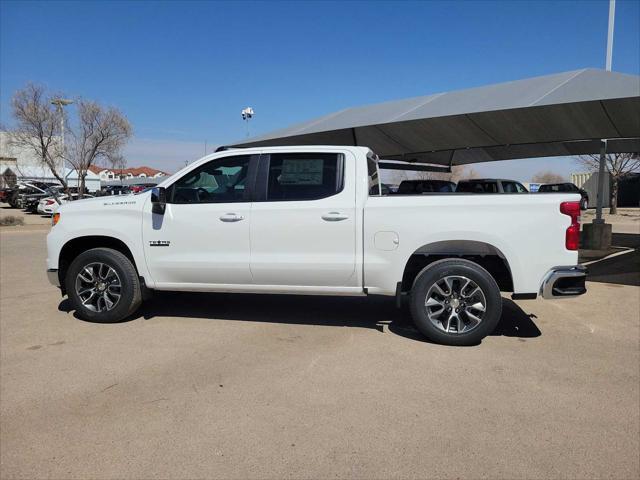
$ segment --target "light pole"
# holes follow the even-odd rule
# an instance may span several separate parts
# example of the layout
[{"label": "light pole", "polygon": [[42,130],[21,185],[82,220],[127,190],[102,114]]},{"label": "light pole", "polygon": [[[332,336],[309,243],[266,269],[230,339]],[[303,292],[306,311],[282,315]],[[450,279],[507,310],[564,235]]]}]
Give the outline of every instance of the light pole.
[{"label": "light pole", "polygon": [[251,106],[246,108],[241,111],[242,118],[246,123],[246,136],[249,137],[249,121],[254,115],[254,111]]},{"label": "light pole", "polygon": [[64,176],[65,158],[65,140],[64,133],[65,135],[64,118],[63,107],[69,105],[74,102],[71,100],[60,98],[54,98],[51,102],[51,104],[56,105],[59,114],[60,120],[61,142],[61,154],[62,160],[63,174]]},{"label": "light pole", "polygon": [[[583,248],[598,250],[607,250],[611,247],[612,233],[612,225],[606,223],[602,217],[602,213],[604,190],[605,170],[607,154],[607,139],[601,139],[599,164],[598,167],[597,188],[596,209],[596,215],[591,224],[585,224],[583,228]],[[614,33],[615,5],[615,0],[609,0],[609,13],[607,43],[605,67],[607,71],[611,71]]]},{"label": "light pole", "polygon": [[608,32],[607,43],[606,66],[606,70],[611,72],[612,66],[612,60],[614,33],[615,9],[615,0],[610,0],[609,5],[609,11]]},{"label": "light pole", "polygon": [[[596,217],[593,222],[601,224],[605,222],[602,218],[602,210],[603,204],[605,167],[606,159],[607,140],[602,138],[601,143],[599,165],[596,206]],[[608,32],[607,39],[606,60],[605,65],[606,71],[611,71],[612,67],[612,60],[614,33],[615,9],[615,0],[609,0],[609,7]]]}]

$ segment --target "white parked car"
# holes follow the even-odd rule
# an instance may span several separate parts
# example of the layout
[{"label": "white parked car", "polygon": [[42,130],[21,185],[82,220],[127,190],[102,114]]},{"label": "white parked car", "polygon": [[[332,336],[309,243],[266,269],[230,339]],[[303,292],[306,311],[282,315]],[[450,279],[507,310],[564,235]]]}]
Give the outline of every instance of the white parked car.
[{"label": "white parked car", "polygon": [[[53,215],[57,211],[61,204],[69,202],[68,194],[60,194],[58,197],[59,202],[53,197],[48,197],[41,199],[37,207],[37,212],[43,215]],[[74,193],[70,195],[72,196],[71,200],[74,201],[78,200],[79,194]],[[92,198],[95,196],[88,194],[82,195],[82,199]]]},{"label": "white parked car", "polygon": [[395,297],[398,305],[407,296],[416,327],[433,341],[453,345],[473,345],[492,332],[501,317],[501,291],[512,293],[514,298],[550,298],[571,297],[585,293],[585,269],[578,265],[580,195],[571,193],[541,195],[517,194],[458,194],[382,195],[376,156],[366,147],[314,146],[229,149],[202,158],[161,183],[156,189],[136,195],[98,198],[63,204],[53,218],[54,225],[47,239],[48,252],[47,267],[50,281],[61,288],[81,318],[99,322],[118,322],[134,313],[149,290],[276,293],[360,296],[374,294]]}]

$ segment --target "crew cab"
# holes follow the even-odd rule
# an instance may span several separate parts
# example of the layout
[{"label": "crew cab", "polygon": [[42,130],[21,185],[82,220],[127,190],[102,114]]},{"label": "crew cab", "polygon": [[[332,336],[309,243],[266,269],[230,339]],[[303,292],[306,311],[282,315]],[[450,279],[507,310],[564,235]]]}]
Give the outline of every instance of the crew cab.
[{"label": "crew cab", "polygon": [[134,195],[97,198],[63,204],[53,216],[53,226],[47,238],[49,280],[67,294],[79,317],[96,322],[118,322],[132,315],[151,291],[241,292],[318,295],[383,295],[395,298],[399,306],[405,298],[417,328],[432,341],[453,345],[473,345],[492,332],[500,319],[502,306],[501,291],[512,293],[515,298],[560,298],[585,294],[585,269],[578,265],[579,194],[520,195],[441,193],[411,195],[385,194],[381,188],[377,156],[366,147],[328,146],[289,146],[222,150],[194,162],[149,191]]}]

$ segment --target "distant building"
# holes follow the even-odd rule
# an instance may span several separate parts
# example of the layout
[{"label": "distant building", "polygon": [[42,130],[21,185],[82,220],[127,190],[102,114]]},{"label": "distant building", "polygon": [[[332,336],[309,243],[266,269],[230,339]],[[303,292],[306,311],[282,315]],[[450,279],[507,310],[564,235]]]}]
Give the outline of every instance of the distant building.
[{"label": "distant building", "polygon": [[[587,192],[589,199],[589,204],[591,207],[595,207],[597,198],[598,180],[599,173],[595,172],[589,172],[585,173],[571,173],[571,182],[575,184],[578,187],[583,189]],[[603,199],[603,207],[609,207],[610,203],[610,177],[608,172],[605,172]]]},{"label": "distant building", "polygon": [[[55,182],[56,180],[48,167],[42,164],[40,160],[32,149],[28,148],[20,147],[11,144],[10,137],[8,132],[0,131],[0,188],[12,186],[19,181],[36,180],[50,182]],[[63,170],[63,163],[61,159],[57,171],[62,174]]]},{"label": "distant building", "polygon": [[[11,145],[9,132],[0,131],[0,188],[14,186],[17,182],[26,181],[38,181],[52,183],[59,183],[51,171],[49,167],[43,164],[32,149]],[[91,166],[88,170],[85,179],[86,187],[91,191],[99,190],[101,185],[111,181],[117,181],[127,180],[127,183],[136,179],[156,179],[167,176],[167,173],[147,166],[119,169],[96,166]],[[65,178],[70,187],[78,186],[78,176],[76,171],[65,167],[61,159],[56,171]]]},{"label": "distant building", "polygon": [[[618,198],[617,207],[636,207],[640,206],[640,173],[630,173],[618,181]],[[587,191],[590,201],[590,206],[595,207],[597,195],[597,185],[598,173],[573,173],[571,177],[572,182],[579,187]],[[603,203],[603,207],[610,207],[610,202],[611,180],[608,172],[605,172]]]},{"label": "distant building", "polygon": [[92,166],[88,169],[99,176],[101,181],[105,182],[122,179],[145,178],[156,178],[169,175],[166,172],[145,166],[120,169],[116,169],[98,166]]}]

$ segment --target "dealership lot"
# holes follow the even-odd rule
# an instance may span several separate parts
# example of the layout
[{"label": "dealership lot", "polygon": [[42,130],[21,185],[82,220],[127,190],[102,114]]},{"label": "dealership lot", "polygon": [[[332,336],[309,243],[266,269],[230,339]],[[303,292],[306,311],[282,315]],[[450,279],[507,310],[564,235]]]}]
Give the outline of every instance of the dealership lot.
[{"label": "dealership lot", "polygon": [[[303,478],[336,477],[377,478],[386,477],[637,478],[640,473],[640,288],[637,250],[591,266],[594,275],[585,297],[557,302],[504,300],[503,319],[497,331],[479,346],[467,348],[445,347],[424,342],[390,299],[163,293],[147,304],[132,321],[113,325],[92,324],[76,319],[44,274],[46,224],[0,229],[1,268],[0,287],[1,394],[0,471],[1,478],[203,478],[218,477]],[[626,241],[638,247],[632,223]]]}]

